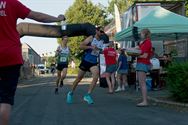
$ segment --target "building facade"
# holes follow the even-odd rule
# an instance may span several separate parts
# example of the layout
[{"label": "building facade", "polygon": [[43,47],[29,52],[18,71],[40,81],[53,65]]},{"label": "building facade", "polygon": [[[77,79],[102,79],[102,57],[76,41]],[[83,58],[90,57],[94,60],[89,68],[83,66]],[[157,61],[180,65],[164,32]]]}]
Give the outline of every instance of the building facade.
[{"label": "building facade", "polygon": [[36,65],[41,64],[42,60],[41,62],[41,56],[34,50],[32,50],[34,49],[27,44],[28,43],[23,43],[22,46],[22,54],[24,61],[28,61],[30,65]]}]

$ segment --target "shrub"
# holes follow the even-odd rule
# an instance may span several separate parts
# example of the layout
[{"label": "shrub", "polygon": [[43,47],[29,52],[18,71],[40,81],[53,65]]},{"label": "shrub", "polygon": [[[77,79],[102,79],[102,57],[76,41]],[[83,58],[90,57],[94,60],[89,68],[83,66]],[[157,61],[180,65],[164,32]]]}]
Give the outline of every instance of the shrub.
[{"label": "shrub", "polygon": [[75,69],[73,68],[68,68],[67,74],[73,74],[71,75],[75,74],[78,74],[78,69],[80,69],[76,67]]},{"label": "shrub", "polygon": [[188,62],[183,62],[179,63],[174,63],[167,68],[167,76],[166,80],[169,91],[171,92],[173,97],[178,101],[183,102],[188,102]]}]

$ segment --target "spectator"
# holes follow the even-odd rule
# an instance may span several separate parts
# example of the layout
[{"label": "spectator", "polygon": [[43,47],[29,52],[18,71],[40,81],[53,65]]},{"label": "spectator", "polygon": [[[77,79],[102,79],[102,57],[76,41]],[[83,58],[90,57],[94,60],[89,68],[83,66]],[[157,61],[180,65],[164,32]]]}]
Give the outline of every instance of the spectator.
[{"label": "spectator", "polygon": [[114,42],[112,41],[109,42],[109,47],[104,49],[103,53],[104,53],[105,60],[106,66],[106,80],[108,85],[109,91],[110,94],[114,92],[115,78],[115,73],[117,69],[117,54],[115,49],[114,48]]},{"label": "spectator", "polygon": [[149,72],[151,65],[150,60],[152,53],[152,44],[150,38],[151,33],[150,32],[148,29],[143,29],[141,32],[141,38],[142,40],[137,48],[141,50],[141,54],[138,56],[137,61],[136,69],[137,73],[138,81],[141,88],[142,96],[143,99],[141,103],[137,104],[137,106],[146,106],[148,105],[147,96],[146,79],[146,73]]},{"label": "spectator", "polygon": [[171,58],[170,54],[164,54],[162,58],[160,58],[161,65],[163,69],[167,68],[171,62]]},{"label": "spectator", "polygon": [[117,88],[115,91],[116,92],[123,91],[126,89],[124,88],[128,86],[127,78],[128,70],[128,66],[127,57],[123,49],[119,49],[119,54],[120,54],[118,59],[118,63],[117,76],[118,87]]},{"label": "spectator", "polygon": [[0,61],[0,113],[0,125],[8,125],[9,118],[11,110],[11,108],[14,103],[14,97],[18,80],[19,76],[20,68],[23,63],[22,55],[21,52],[21,48],[20,37],[18,32],[16,28],[16,23],[18,18],[22,18],[23,19],[27,18],[35,20],[41,22],[49,23],[52,22],[58,22],[63,20],[66,18],[62,15],[57,16],[59,17],[54,17],[43,13],[32,11],[17,0],[4,0],[0,2],[2,3],[1,12],[5,13],[0,15]]}]

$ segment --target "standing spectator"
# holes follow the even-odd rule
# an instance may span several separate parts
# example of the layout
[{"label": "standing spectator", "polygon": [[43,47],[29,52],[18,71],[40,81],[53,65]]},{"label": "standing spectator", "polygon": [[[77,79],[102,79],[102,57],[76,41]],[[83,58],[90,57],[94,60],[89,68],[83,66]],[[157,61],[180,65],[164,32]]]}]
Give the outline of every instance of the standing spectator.
[{"label": "standing spectator", "polygon": [[76,88],[78,84],[82,79],[86,73],[88,71],[92,73],[92,76],[93,78],[89,87],[87,94],[84,95],[83,99],[89,104],[93,104],[94,102],[92,98],[91,94],[95,87],[98,80],[99,75],[98,58],[100,52],[103,46],[103,42],[101,41],[100,36],[101,36],[103,32],[101,28],[102,27],[97,27],[96,29],[96,33],[93,37],[92,35],[88,37],[80,44],[80,48],[85,52],[79,67],[78,75],[76,79],[74,80],[73,85],[71,91],[68,92],[67,97],[67,103],[69,103],[69,104],[73,102],[73,95]]},{"label": "standing spectator", "polygon": [[49,15],[38,12],[32,11],[17,0],[1,0],[0,2],[2,6],[1,7],[1,12],[3,12],[0,16],[0,61],[0,113],[0,125],[8,125],[9,118],[11,110],[11,108],[14,103],[14,97],[19,76],[20,71],[20,67],[23,63],[21,48],[20,37],[18,32],[16,28],[16,23],[18,18],[23,18],[21,19],[29,18],[40,22],[44,22],[48,23],[53,22],[58,22],[63,20],[66,18],[62,15],[57,16],[59,17],[54,17]]},{"label": "standing spectator", "polygon": [[117,76],[118,86],[116,90],[115,91],[115,92],[124,91],[126,86],[127,87],[128,87],[127,78],[128,70],[128,66],[127,57],[124,50],[123,49],[119,49],[119,54],[120,54],[118,59],[118,63]]},{"label": "standing spectator", "polygon": [[55,94],[58,94],[58,90],[59,86],[62,87],[63,85],[63,80],[66,78],[68,66],[70,54],[70,50],[68,46],[67,47],[68,38],[67,36],[63,36],[61,44],[59,45],[56,51],[57,61],[57,79],[56,83]]},{"label": "standing spectator", "polygon": [[109,42],[109,47],[104,49],[104,53],[103,51],[104,54],[106,66],[106,80],[108,85],[109,91],[109,93],[113,93],[114,92],[115,78],[115,74],[117,67],[117,54],[115,49],[114,48],[114,42],[112,41]]},{"label": "standing spectator", "polygon": [[149,72],[151,66],[150,59],[152,55],[152,44],[150,38],[151,33],[150,33],[149,29],[143,29],[141,32],[141,38],[142,40],[137,48],[141,50],[141,54],[138,56],[137,61],[136,69],[137,73],[138,81],[141,88],[142,96],[143,99],[141,103],[137,104],[137,106],[146,106],[148,105],[147,96],[146,79],[146,73]]}]

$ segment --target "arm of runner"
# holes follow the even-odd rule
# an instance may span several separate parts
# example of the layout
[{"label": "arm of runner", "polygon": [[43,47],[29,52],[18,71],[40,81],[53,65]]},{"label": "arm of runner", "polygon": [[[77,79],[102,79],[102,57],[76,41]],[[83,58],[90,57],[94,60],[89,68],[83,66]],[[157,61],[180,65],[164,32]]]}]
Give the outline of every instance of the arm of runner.
[{"label": "arm of runner", "polygon": [[57,57],[58,56],[60,51],[60,47],[58,46],[55,52],[55,57]]},{"label": "arm of runner", "polygon": [[80,49],[84,50],[89,49],[94,49],[94,47],[92,46],[88,46],[88,44],[92,41],[93,37],[94,36],[90,36],[86,38],[80,45]]},{"label": "arm of runner", "polygon": [[57,17],[56,17],[46,14],[39,12],[34,11],[30,11],[29,16],[28,14],[27,18],[32,19],[36,21],[46,23],[59,22],[65,20],[65,16],[64,15],[60,15]]}]

